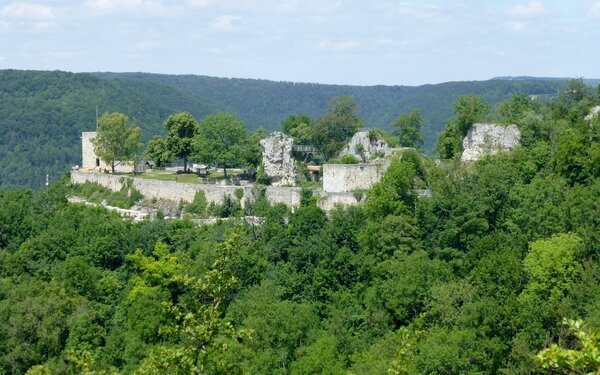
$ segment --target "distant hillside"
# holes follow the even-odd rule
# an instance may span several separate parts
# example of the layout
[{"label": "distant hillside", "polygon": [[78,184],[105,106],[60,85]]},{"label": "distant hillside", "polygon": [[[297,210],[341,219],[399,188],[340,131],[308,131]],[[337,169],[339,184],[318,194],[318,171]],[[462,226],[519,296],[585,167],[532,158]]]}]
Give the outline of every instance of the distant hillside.
[{"label": "distant hillside", "polygon": [[500,79],[484,81],[454,82],[413,87],[409,86],[353,86],[306,83],[280,82],[250,79],[232,79],[190,75],[170,75],[139,73],[97,73],[97,76],[119,81],[142,82],[156,82],[175,87],[189,95],[216,103],[243,118],[252,129],[262,125],[266,130],[278,130],[280,122],[292,113],[303,112],[315,117],[323,113],[328,99],[337,95],[352,95],[358,103],[367,126],[389,129],[391,124],[399,115],[416,107],[421,109],[427,123],[424,131],[426,138],[425,149],[430,152],[450,113],[451,104],[461,95],[476,94],[493,104],[497,104],[517,92],[525,92],[538,95],[554,95],[562,86],[565,80],[508,80]]},{"label": "distant hillside", "polygon": [[104,80],[89,74],[77,74],[60,72],[1,70],[0,78],[0,189],[26,186],[31,187],[43,187],[47,172],[51,179],[58,179],[71,165],[80,163],[81,155],[80,132],[95,129],[96,106],[101,113],[116,111],[125,113],[142,127],[145,140],[162,131],[162,123],[168,115],[177,111],[188,110],[199,118],[222,109],[208,102],[186,94],[170,86],[154,82],[128,82],[116,80]]},{"label": "distant hillside", "polygon": [[357,100],[367,126],[388,129],[397,116],[416,107],[420,107],[427,122],[424,132],[426,136],[425,149],[430,152],[456,98],[466,94],[476,94],[495,104],[520,91],[543,96],[555,94],[563,84],[563,80],[498,80],[447,83],[414,87],[402,86],[351,86],[282,82],[247,79],[233,79],[186,75],[166,75],[139,73],[110,73],[78,74],[62,72],[0,70],[0,190],[20,186],[39,187],[44,185],[46,172],[55,180],[70,166],[80,162],[80,131],[94,129],[96,105],[100,113],[116,111],[125,113],[142,127],[144,140],[163,132],[162,123],[168,115],[185,110],[190,112],[200,121],[206,114],[224,111],[235,113],[253,130],[261,126],[268,131],[279,129],[280,121],[292,113],[303,112],[315,117],[324,113],[326,101],[333,96],[345,94],[351,95]]},{"label": "distant hillside", "polygon": [[[561,78],[557,77],[543,77],[521,76],[502,76],[500,77],[495,77],[492,79],[503,80],[527,80],[531,81],[532,80],[555,81],[564,81],[570,79],[565,77]],[[588,85],[592,86],[596,86],[600,84],[600,79],[583,78],[583,82]]]}]

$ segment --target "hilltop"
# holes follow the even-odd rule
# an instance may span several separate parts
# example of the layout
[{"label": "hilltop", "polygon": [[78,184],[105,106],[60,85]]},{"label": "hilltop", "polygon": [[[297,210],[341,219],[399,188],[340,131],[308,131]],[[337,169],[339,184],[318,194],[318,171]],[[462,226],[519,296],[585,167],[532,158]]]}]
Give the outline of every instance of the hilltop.
[{"label": "hilltop", "polygon": [[46,173],[52,181],[58,179],[67,168],[79,162],[81,153],[79,137],[82,131],[95,129],[96,107],[100,113],[117,111],[125,113],[141,127],[145,142],[154,135],[163,133],[162,123],[169,114],[187,110],[200,120],[209,113],[232,112],[246,122],[250,130],[262,127],[269,131],[278,129],[280,122],[290,114],[302,112],[314,117],[323,114],[328,99],[337,95],[351,95],[356,99],[367,126],[387,129],[397,116],[416,107],[421,109],[426,121],[423,131],[426,138],[425,150],[430,153],[450,111],[451,104],[461,95],[470,94],[480,95],[491,104],[496,104],[519,91],[539,96],[554,95],[564,84],[564,80],[526,79],[515,80],[495,79],[486,81],[454,82],[413,87],[407,86],[350,86],[268,81],[251,79],[235,79],[188,75],[168,75],[141,73],[71,73],[65,72],[0,70],[0,161],[0,189],[44,186]]}]

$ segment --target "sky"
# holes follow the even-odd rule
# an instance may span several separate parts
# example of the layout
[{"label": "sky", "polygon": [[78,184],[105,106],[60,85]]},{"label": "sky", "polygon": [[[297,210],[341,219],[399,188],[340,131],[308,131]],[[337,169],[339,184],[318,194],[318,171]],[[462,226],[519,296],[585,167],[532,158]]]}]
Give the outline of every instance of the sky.
[{"label": "sky", "polygon": [[0,69],[59,70],[77,72],[147,72],[173,74],[192,74],[222,77],[252,78],[282,81],[362,85],[414,85],[467,80],[483,80],[498,76],[538,76],[600,78],[600,1],[572,0],[482,0],[476,1],[304,0],[31,0],[0,0]]}]

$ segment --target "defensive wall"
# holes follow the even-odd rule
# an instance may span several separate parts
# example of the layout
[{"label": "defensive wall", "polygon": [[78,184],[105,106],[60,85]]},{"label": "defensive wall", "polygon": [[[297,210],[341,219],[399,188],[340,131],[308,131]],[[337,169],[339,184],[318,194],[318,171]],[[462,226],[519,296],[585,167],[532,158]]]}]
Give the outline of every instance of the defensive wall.
[{"label": "defensive wall", "polygon": [[342,193],[351,192],[357,190],[366,190],[371,188],[371,186],[380,180],[385,169],[383,164],[325,164],[323,167],[323,191],[329,193]]},{"label": "defensive wall", "polygon": [[[203,191],[208,203],[222,204],[227,196],[234,198],[237,190],[243,192],[241,202],[242,206],[249,202],[255,202],[259,195],[261,189],[250,186],[212,185],[185,183],[140,178],[77,170],[72,170],[71,175],[71,182],[81,184],[87,182],[96,183],[114,191],[119,191],[131,181],[129,186],[133,187],[146,197],[191,203],[198,191]],[[265,188],[265,197],[270,204],[282,203],[293,208],[298,207],[300,203],[302,190],[296,187],[274,187],[270,186]]]}]

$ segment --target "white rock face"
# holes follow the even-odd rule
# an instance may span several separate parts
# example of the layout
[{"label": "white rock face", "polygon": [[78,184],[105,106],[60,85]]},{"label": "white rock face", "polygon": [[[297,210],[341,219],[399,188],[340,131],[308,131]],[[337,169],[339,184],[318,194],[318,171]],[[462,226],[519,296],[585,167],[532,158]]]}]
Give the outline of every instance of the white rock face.
[{"label": "white rock face", "polygon": [[265,173],[272,178],[272,186],[294,185],[297,174],[295,162],[292,156],[293,139],[280,132],[273,132],[269,137],[260,141],[263,153],[262,160]]},{"label": "white rock face", "polygon": [[502,150],[511,150],[520,145],[520,131],[516,125],[478,124],[473,124],[463,141],[463,152],[461,156],[461,161],[474,161],[479,159],[486,155],[494,154]]},{"label": "white rock face", "polygon": [[586,121],[590,121],[600,115],[600,106],[596,106],[591,109],[589,114],[584,118]]},{"label": "white rock face", "polygon": [[[341,152],[339,156],[350,155],[355,156],[358,160],[368,161],[372,159],[374,154],[381,151],[385,153],[389,148],[388,143],[381,139],[375,139],[373,140],[369,139],[369,132],[365,130],[357,132],[351,139],[346,147]],[[362,146],[362,155],[359,151]]]}]

